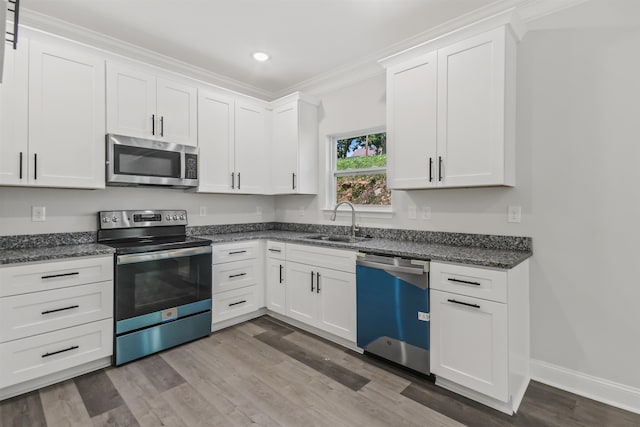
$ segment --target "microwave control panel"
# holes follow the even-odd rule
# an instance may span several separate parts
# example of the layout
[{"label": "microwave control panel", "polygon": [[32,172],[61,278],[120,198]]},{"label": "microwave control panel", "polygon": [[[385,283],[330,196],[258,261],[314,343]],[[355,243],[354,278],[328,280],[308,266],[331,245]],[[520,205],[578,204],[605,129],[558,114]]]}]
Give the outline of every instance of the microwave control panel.
[{"label": "microwave control panel", "polygon": [[198,179],[197,166],[197,155],[185,153],[185,179]]}]

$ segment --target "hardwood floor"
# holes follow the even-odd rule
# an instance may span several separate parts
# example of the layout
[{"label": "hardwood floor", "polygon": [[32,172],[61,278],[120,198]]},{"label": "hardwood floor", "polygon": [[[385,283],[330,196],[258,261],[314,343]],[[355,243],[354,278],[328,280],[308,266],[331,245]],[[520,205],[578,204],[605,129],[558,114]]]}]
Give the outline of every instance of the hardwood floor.
[{"label": "hardwood floor", "polygon": [[640,426],[640,415],[618,409],[535,382],[531,383],[517,415],[510,417],[440,388],[423,378],[369,357],[361,355],[267,317],[261,318],[217,332],[208,337],[120,367],[101,370],[21,396],[0,403],[0,426],[225,426],[263,425],[268,426],[541,426]]}]

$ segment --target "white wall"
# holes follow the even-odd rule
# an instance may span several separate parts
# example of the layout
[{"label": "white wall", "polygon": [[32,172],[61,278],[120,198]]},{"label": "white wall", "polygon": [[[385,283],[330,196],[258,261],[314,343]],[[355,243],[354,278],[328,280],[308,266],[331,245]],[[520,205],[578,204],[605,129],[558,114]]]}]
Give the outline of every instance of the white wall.
[{"label": "white wall", "polygon": [[[0,235],[27,234],[79,231],[95,231],[97,227],[97,210],[148,209],[187,209],[189,225],[204,225],[274,221],[274,198],[266,196],[195,194],[176,189],[109,187],[104,190],[84,190],[0,187]],[[31,222],[31,206],[46,206],[46,222]],[[200,206],[206,207],[207,216],[200,216]],[[261,215],[256,212],[258,205],[262,211]]]},{"label": "white wall", "polygon": [[[598,19],[598,8],[589,3],[563,13],[566,22],[581,21],[571,29],[546,29],[529,32],[518,47],[517,153],[517,184],[515,188],[460,189],[393,192],[393,202],[397,213],[391,218],[371,218],[359,214],[358,222],[365,225],[465,232],[532,236],[534,244],[531,273],[532,358],[640,389],[640,264],[637,260],[640,229],[640,30],[638,12],[635,25],[619,26],[619,20],[611,19],[604,26]],[[321,95],[323,111],[319,129],[321,144],[327,144],[327,135],[384,125],[384,77],[380,76],[334,92]],[[315,221],[328,223],[328,215],[320,210],[325,204],[323,197],[279,197],[276,206],[276,219],[301,222]],[[432,207],[432,220],[408,220],[408,205]],[[506,223],[507,205],[522,205],[523,219],[521,224]],[[593,3],[603,7],[636,7],[640,2],[601,0]],[[538,27],[558,28],[564,22],[556,16]],[[629,16],[623,9],[606,16]],[[343,216],[337,222],[347,225],[349,217]],[[319,157],[323,171],[325,154],[321,151]],[[306,208],[304,218],[298,213],[301,206]]]}]

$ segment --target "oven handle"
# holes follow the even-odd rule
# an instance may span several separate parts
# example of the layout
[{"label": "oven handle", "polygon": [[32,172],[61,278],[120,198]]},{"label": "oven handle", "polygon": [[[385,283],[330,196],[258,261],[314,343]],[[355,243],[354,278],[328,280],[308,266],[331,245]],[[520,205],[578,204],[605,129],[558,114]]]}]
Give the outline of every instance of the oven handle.
[{"label": "oven handle", "polygon": [[210,254],[212,250],[210,246],[199,247],[169,250],[145,253],[121,255],[116,257],[116,264],[119,265],[137,263],[153,261],[165,259],[184,257],[194,256],[206,254]]}]

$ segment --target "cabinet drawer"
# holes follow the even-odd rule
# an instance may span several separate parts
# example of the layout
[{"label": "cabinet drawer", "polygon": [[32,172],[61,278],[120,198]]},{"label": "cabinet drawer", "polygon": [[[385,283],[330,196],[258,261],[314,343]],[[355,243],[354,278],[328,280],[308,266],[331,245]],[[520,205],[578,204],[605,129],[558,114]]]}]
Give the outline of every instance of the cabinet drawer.
[{"label": "cabinet drawer", "polygon": [[70,368],[111,355],[113,346],[113,319],[108,319],[100,321],[0,344],[0,388],[30,380]]},{"label": "cabinet drawer", "polygon": [[287,244],[286,249],[287,261],[297,262],[298,263],[317,266],[351,273],[355,273],[356,252],[352,251],[329,248],[307,245]]},{"label": "cabinet drawer", "polygon": [[226,244],[216,245],[213,246],[213,264],[217,264],[242,260],[253,259],[258,257],[259,241],[248,241],[246,242],[238,242]]},{"label": "cabinet drawer", "polygon": [[227,291],[257,284],[259,276],[261,277],[258,260],[247,260],[245,261],[239,261],[216,265],[213,266],[213,293],[216,294]]},{"label": "cabinet drawer", "polygon": [[430,266],[430,287],[434,289],[505,303],[507,300],[507,272],[473,267],[432,262]]},{"label": "cabinet drawer", "polygon": [[13,340],[108,318],[112,318],[113,308],[113,283],[110,281],[83,285],[8,297],[0,298],[0,342]]},{"label": "cabinet drawer", "polygon": [[267,241],[266,246],[266,254],[268,258],[285,260],[286,256],[286,244],[283,242]]},{"label": "cabinet drawer", "polygon": [[212,318],[213,323],[222,321],[255,311],[264,306],[264,294],[263,287],[255,285],[248,287],[228,291],[220,294],[214,295],[213,301]]},{"label": "cabinet drawer", "polygon": [[0,268],[0,297],[48,290],[90,283],[109,281],[113,279],[113,256],[109,255],[102,257],[80,258],[76,259],[33,264],[29,264]]}]

